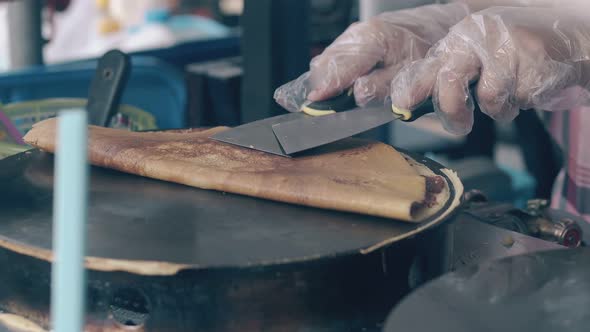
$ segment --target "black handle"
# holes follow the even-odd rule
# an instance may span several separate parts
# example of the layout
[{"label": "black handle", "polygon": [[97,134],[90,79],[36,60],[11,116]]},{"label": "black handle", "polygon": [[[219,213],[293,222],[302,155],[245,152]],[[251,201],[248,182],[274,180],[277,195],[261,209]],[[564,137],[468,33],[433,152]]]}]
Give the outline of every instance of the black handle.
[{"label": "black handle", "polygon": [[430,98],[420,105],[415,109],[411,111],[397,109],[394,107],[392,107],[392,111],[396,114],[400,115],[399,120],[405,122],[412,122],[420,118],[425,115],[429,114],[434,113],[434,106],[432,102],[431,98]]},{"label": "black handle", "polygon": [[428,102],[429,105],[425,105],[420,107],[412,112],[412,114],[409,120],[406,120],[406,122],[410,122],[420,118],[425,115],[429,114],[434,113],[434,107],[432,103],[433,102]]},{"label": "black handle", "polygon": [[89,123],[98,126],[108,126],[112,117],[117,111],[122,93],[127,82],[130,70],[130,61],[128,55],[118,50],[113,50],[104,54],[99,60],[95,75],[91,83],[86,107],[89,114]]},{"label": "black handle", "polygon": [[[352,88],[343,93],[332,98],[321,101],[313,102],[305,106],[303,111],[309,114],[318,115],[327,114],[335,112],[347,111],[357,107]],[[427,114],[434,113],[434,108],[430,98],[416,109],[412,111],[393,109],[393,112],[401,116],[399,120],[406,122],[412,122]]]},{"label": "black handle", "polygon": [[309,104],[304,106],[304,112],[308,113],[312,112],[319,116],[323,113],[329,113],[345,111],[352,109],[356,107],[355,99],[352,88],[343,93],[332,98],[320,101],[313,102]]},{"label": "black handle", "polygon": [[[432,102],[432,97],[430,97],[415,109],[411,111],[400,110],[392,107],[393,112],[401,116],[399,120],[406,122],[412,122],[418,119],[427,114],[434,113],[434,106]],[[471,81],[469,86],[469,90],[472,96],[475,96],[476,80],[472,82]],[[475,108],[478,109],[479,107],[477,103],[475,103]]]}]

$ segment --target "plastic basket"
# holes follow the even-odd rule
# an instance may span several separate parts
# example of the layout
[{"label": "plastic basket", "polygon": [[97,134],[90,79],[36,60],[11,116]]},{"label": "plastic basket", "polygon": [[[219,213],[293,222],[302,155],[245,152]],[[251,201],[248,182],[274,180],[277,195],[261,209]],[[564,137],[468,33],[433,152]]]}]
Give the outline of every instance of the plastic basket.
[{"label": "plastic basket", "polygon": [[[48,99],[15,103],[0,106],[2,111],[11,121],[23,137],[32,127],[36,123],[49,118],[55,117],[60,110],[72,108],[84,108],[86,104],[86,99],[78,98],[61,98],[57,99]],[[109,127],[134,131],[142,131],[158,129],[153,115],[133,106],[122,104],[110,123]],[[0,140],[0,159],[27,149],[30,147],[24,146],[20,150],[17,145],[12,142]]]},{"label": "plastic basket", "polygon": [[1,159],[32,149],[28,146],[24,145],[19,145],[3,142],[0,141],[0,159]]},{"label": "plastic basket", "polygon": [[[61,98],[57,99],[49,99],[9,104],[2,106],[2,110],[12,121],[18,130],[24,135],[31,129],[33,124],[49,118],[55,117],[60,110],[71,108],[84,108],[86,104],[86,99],[68,98]],[[113,118],[109,127],[127,129],[132,131],[149,130],[157,129],[154,116],[133,106],[127,105],[121,105],[117,113]]]},{"label": "plastic basket", "polygon": [[[164,62],[152,57],[134,57],[130,58],[132,66],[128,82],[122,92],[120,104],[125,105],[132,105],[154,116],[158,129],[177,129],[186,127],[186,86],[182,72]],[[0,74],[0,102],[6,105],[14,103],[21,103],[58,98],[87,98],[91,82],[96,73],[97,60],[90,60],[72,63],[37,67]]]}]

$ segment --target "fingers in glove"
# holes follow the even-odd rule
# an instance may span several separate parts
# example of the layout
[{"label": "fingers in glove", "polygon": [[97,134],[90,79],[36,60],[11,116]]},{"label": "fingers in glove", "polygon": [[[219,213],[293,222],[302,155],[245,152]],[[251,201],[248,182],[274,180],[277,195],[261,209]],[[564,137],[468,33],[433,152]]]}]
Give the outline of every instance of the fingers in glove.
[{"label": "fingers in glove", "polygon": [[447,38],[436,47],[426,59],[417,61],[402,69],[392,82],[391,89],[391,101],[395,107],[412,110],[432,96],[434,107],[445,128],[452,133],[461,134],[466,134],[471,131],[473,124],[473,118],[474,102],[469,90],[470,83],[474,81],[480,76],[481,62],[478,56],[460,39]]},{"label": "fingers in glove", "polygon": [[416,61],[402,68],[398,74],[394,78],[391,83],[390,94],[391,101],[394,106],[403,109],[412,110],[428,99],[432,94],[437,79],[437,75],[441,66],[441,59],[432,57]]},{"label": "fingers in glove", "polygon": [[[367,75],[377,65],[387,68],[411,61],[423,58],[432,44],[444,37],[449,29],[468,14],[468,7],[460,2],[442,5],[429,5],[416,8],[381,14],[366,22],[355,24],[348,29],[312,63],[311,74],[312,84],[314,88],[309,96],[310,100],[319,100],[331,97],[342,92],[350,86],[360,77]],[[359,101],[364,104],[370,102],[371,86],[367,85],[368,91],[362,91],[363,84],[371,82],[372,78],[354,87],[363,95]],[[374,86],[377,99],[383,99],[388,96],[381,95],[390,89],[382,84],[378,84]],[[378,69],[375,75],[389,76]],[[390,73],[397,70],[391,68]]]},{"label": "fingers in glove", "polygon": [[386,47],[376,20],[353,24],[341,35],[320,55],[313,59],[310,65],[310,83],[313,88],[308,96],[308,100],[317,101],[326,99],[336,95],[353,85],[354,81],[361,76],[365,75],[384,59]]},{"label": "fingers in glove", "polygon": [[507,50],[504,52],[499,52],[491,59],[487,57],[483,64],[480,77],[477,85],[476,94],[477,101],[482,111],[493,119],[502,122],[512,121],[518,114],[520,109],[518,98],[516,97],[517,83],[517,60],[511,50]]},{"label": "fingers in glove", "polygon": [[474,102],[470,92],[470,83],[474,81],[479,77],[481,65],[479,58],[471,51],[462,47],[458,47],[445,55],[444,64],[439,71],[433,96],[433,103],[436,111],[446,129],[451,132],[460,135],[464,135],[469,133],[473,126],[473,120]]},{"label": "fingers in glove", "polygon": [[515,75],[503,74],[499,73],[492,68],[485,68],[481,73],[481,77],[477,85],[476,94],[477,101],[482,111],[496,121],[505,122],[512,121],[518,114],[520,109],[518,101],[515,96],[516,84],[516,79]]},{"label": "fingers in glove", "polygon": [[383,105],[384,101],[390,95],[391,81],[403,66],[401,63],[386,68],[376,69],[370,73],[357,79],[354,84],[354,93],[357,105],[361,106],[376,105]]},{"label": "fingers in glove", "polygon": [[285,84],[276,89],[274,93],[274,98],[277,103],[290,112],[298,112],[305,101],[310,90],[310,84],[309,79],[310,73],[306,72],[296,79]]}]

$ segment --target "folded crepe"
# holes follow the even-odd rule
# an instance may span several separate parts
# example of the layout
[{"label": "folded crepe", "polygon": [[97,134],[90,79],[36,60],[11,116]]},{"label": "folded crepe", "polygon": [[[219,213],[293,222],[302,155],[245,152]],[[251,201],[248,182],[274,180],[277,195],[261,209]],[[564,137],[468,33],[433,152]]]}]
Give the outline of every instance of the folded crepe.
[{"label": "folded crepe", "polygon": [[[302,157],[286,158],[215,141],[208,138],[212,134],[229,128],[221,127],[205,130],[186,130],[162,132],[136,132],[89,126],[89,162],[94,165],[161,180],[206,189],[228,192],[306,206],[357,213],[412,222],[417,222],[434,213],[440,208],[448,197],[448,185],[445,180],[388,145],[376,142],[350,138],[328,145]],[[34,125],[24,138],[27,143],[42,150],[52,153],[56,151],[56,119],[48,119]]]}]

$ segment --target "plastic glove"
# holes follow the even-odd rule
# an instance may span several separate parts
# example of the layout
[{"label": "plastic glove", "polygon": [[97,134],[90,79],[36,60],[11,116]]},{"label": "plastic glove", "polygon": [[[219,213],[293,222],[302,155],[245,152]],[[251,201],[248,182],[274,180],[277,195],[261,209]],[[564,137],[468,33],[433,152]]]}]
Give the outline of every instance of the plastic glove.
[{"label": "plastic glove", "polygon": [[472,12],[476,12],[493,7],[498,7],[502,6],[509,7],[551,7],[558,8],[569,7],[578,10],[586,9],[590,8],[589,0],[512,0],[450,0],[453,2],[459,2],[467,4]]},{"label": "plastic glove", "polygon": [[481,110],[495,120],[510,121],[518,115],[520,109],[531,109],[555,111],[566,110],[587,102],[588,98],[590,51],[590,21],[586,13],[577,14],[573,11],[556,9],[495,7],[473,14],[452,28],[448,35],[432,48],[426,58],[415,62],[403,69],[392,82],[391,102],[397,107],[411,110],[431,95],[435,108],[447,130],[457,134],[466,134],[472,130],[474,102],[469,89],[471,83],[476,82],[474,89]]},{"label": "plastic glove", "polygon": [[311,61],[310,70],[297,79],[282,86],[275,91],[275,101],[291,112],[299,111],[304,102],[324,100],[339,94],[354,85],[354,92],[357,104],[363,106],[373,102],[383,103],[384,99],[389,96],[390,83],[395,74],[407,63],[423,57],[431,46],[447,34],[449,29],[468,14],[467,6],[463,4],[449,4],[445,5],[432,5],[381,14],[365,22],[353,24],[322,53]]}]

